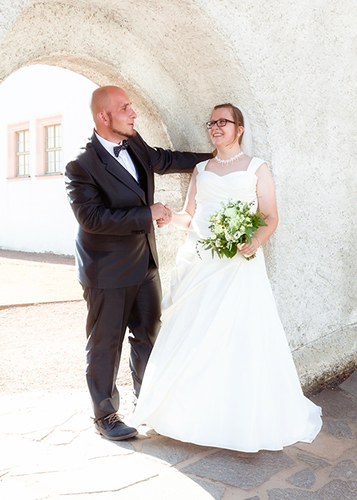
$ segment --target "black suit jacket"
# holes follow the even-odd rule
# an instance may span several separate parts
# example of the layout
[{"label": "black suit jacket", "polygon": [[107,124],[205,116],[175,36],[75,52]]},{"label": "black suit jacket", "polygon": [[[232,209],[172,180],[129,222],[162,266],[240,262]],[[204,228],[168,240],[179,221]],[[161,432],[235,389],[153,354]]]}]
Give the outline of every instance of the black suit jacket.
[{"label": "black suit jacket", "polygon": [[93,134],[91,141],[80,155],[66,166],[65,179],[67,194],[79,227],[76,239],[76,257],[78,277],[81,284],[93,288],[115,288],[133,285],[142,281],[147,271],[150,251],[157,266],[158,259],[150,205],[154,204],[154,172],[160,174],[192,171],[197,162],[213,157],[209,154],[183,153],[149,147],[139,134],[129,140],[128,151],[138,170],[141,185],[112,157]]}]

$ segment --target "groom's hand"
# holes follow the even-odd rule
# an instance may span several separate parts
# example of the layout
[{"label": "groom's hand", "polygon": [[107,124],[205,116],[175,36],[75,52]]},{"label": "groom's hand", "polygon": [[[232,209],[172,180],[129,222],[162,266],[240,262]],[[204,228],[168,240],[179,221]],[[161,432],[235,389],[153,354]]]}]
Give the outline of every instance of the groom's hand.
[{"label": "groom's hand", "polygon": [[164,227],[166,225],[170,224],[172,220],[173,214],[172,210],[171,209],[168,205],[165,205],[165,217],[157,220],[157,226],[160,228]]},{"label": "groom's hand", "polygon": [[161,219],[166,217],[167,215],[167,210],[163,204],[159,202],[150,206],[151,211],[152,215],[152,219],[153,221]]},{"label": "groom's hand", "polygon": [[159,228],[164,226],[170,223],[172,219],[172,212],[169,206],[163,204],[159,202],[152,205],[150,207],[152,215],[152,220],[155,221],[155,219]]},{"label": "groom's hand", "polygon": [[[161,228],[162,227],[166,226],[168,223],[169,225],[172,220],[172,212],[171,208],[167,205],[164,205],[164,209],[163,216],[158,218],[159,219],[155,219],[156,221],[157,227]],[[161,213],[161,211],[158,212]]]}]

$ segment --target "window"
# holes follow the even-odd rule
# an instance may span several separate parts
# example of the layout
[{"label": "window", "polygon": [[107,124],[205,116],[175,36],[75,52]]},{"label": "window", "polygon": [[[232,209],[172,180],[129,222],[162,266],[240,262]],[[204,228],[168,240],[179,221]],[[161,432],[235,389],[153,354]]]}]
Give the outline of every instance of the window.
[{"label": "window", "polygon": [[30,121],[8,125],[8,158],[7,179],[25,178],[29,178],[31,171],[30,162],[31,164],[30,151],[31,148],[30,143]]},{"label": "window", "polygon": [[62,118],[61,114],[56,116],[45,117],[36,120],[36,176],[43,177],[48,177],[56,175],[62,175],[63,163],[62,149],[63,145],[63,137]]},{"label": "window", "polygon": [[55,174],[61,173],[62,165],[61,135],[61,124],[51,125],[52,126],[45,127],[46,131],[46,156],[46,174]]},{"label": "window", "polygon": [[30,135],[29,130],[25,130],[16,132],[16,176],[30,176],[30,144],[29,137]]},{"label": "window", "polygon": [[[30,127],[30,121],[17,123],[8,125],[8,167],[7,178],[12,179],[29,178],[34,169],[36,177],[50,177],[62,175],[63,167],[63,156],[62,152],[63,144],[63,138],[62,115],[53,116],[36,119],[36,129],[35,131],[32,122]],[[34,143],[34,135],[36,139]]]}]

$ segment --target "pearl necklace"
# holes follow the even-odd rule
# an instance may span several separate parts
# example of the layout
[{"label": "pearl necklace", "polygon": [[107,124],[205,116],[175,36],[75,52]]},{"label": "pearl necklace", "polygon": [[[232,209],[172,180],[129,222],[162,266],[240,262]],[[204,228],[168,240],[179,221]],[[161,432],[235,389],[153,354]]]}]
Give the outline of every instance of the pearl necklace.
[{"label": "pearl necklace", "polygon": [[222,164],[226,165],[230,163],[231,163],[239,158],[244,155],[243,151],[241,151],[241,152],[234,156],[229,159],[225,160],[226,159],[222,159],[217,156],[214,157],[214,160],[220,164]]}]

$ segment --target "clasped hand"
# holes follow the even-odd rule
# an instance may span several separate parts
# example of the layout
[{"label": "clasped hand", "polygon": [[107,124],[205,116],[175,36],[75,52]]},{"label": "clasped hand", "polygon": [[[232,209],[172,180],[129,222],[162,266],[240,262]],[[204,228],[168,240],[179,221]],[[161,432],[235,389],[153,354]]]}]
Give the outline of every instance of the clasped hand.
[{"label": "clasped hand", "polygon": [[253,237],[252,239],[252,243],[250,245],[247,241],[242,247],[238,248],[238,252],[247,257],[249,257],[255,254],[259,248],[260,244],[259,240]]},{"label": "clasped hand", "polygon": [[161,228],[168,224],[172,221],[172,211],[169,206],[163,204],[159,202],[150,206],[150,207],[152,214],[152,220],[156,222],[158,227]]}]

